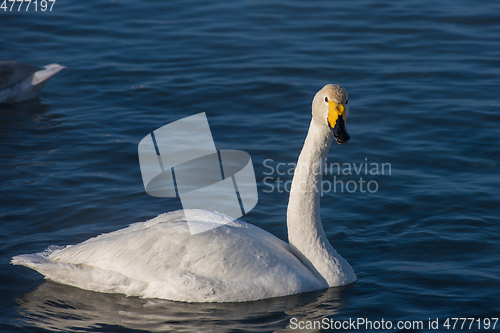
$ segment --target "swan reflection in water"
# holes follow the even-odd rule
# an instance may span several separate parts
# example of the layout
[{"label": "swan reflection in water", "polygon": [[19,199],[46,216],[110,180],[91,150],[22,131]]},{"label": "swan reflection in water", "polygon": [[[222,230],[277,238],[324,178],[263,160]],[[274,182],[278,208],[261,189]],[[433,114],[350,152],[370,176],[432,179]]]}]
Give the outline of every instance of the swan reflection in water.
[{"label": "swan reflection in water", "polygon": [[17,300],[21,324],[58,332],[116,332],[129,330],[141,330],[153,332],[228,332],[237,330],[246,332],[271,331],[279,331],[286,332],[292,317],[301,320],[317,320],[334,315],[344,306],[346,298],[341,296],[349,286],[250,302],[228,303],[196,303],[178,302],[160,299],[144,299],[136,297],[127,297],[121,294],[110,294],[94,292],[47,281],[34,290],[26,293]]}]

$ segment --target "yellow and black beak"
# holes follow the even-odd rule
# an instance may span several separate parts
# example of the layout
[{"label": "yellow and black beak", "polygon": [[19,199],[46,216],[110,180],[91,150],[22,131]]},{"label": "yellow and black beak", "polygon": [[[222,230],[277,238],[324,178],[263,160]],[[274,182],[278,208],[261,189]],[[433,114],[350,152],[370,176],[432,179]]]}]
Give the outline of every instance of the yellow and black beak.
[{"label": "yellow and black beak", "polygon": [[345,103],[337,103],[331,100],[327,102],[329,103],[328,110],[328,115],[327,120],[329,127],[333,130],[334,137],[338,144],[346,144],[350,138],[350,136],[346,129],[346,120]]}]

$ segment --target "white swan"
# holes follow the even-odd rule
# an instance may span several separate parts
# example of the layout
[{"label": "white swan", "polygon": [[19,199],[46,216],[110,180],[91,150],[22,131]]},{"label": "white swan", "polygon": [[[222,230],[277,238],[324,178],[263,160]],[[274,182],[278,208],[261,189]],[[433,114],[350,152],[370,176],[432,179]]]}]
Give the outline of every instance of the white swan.
[{"label": "white swan", "polygon": [[[51,247],[44,252],[36,254],[20,255],[13,258],[12,263],[33,268],[51,280],[85,289],[103,292],[123,293],[127,295],[193,302],[225,302],[248,301],[288,295],[353,283],[357,278],[352,268],[331,246],[322,227],[319,210],[320,195],[316,188],[321,182],[320,162],[324,161],[333,138],[340,144],[346,143],[349,137],[345,129],[345,120],[348,114],[347,91],[338,85],[327,85],[317,93],[313,101],[313,115],[308,134],[298,162],[291,189],[287,215],[289,244],[253,225],[237,220],[199,234],[191,235],[182,210],[163,214],[147,222],[135,223],[126,228],[90,239],[82,243],[61,248]],[[226,215],[200,210],[192,210],[200,223],[214,222],[225,223],[230,220]]]},{"label": "white swan", "polygon": [[11,61],[0,61],[0,103],[9,103],[25,101],[36,97],[54,75],[66,67],[56,64],[47,65],[43,68]]}]

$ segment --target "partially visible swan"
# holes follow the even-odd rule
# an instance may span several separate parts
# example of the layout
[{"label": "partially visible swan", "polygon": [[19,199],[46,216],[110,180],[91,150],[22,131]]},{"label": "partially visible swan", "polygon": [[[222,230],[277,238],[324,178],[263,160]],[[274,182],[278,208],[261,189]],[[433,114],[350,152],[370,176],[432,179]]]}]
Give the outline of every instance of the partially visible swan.
[{"label": "partially visible swan", "polygon": [[0,61],[0,103],[9,103],[25,101],[36,97],[53,76],[66,67],[56,64],[51,64],[47,65],[43,68],[11,61]]},{"label": "partially visible swan", "polygon": [[126,295],[194,302],[230,302],[249,301],[288,295],[348,284],[356,281],[356,276],[351,266],[333,248],[326,237],[320,218],[320,195],[316,187],[321,184],[320,163],[324,162],[333,138],[340,144],[346,144],[350,137],[345,128],[345,121],[348,115],[347,94],[345,89],[337,85],[327,85],[314,96],[312,108],[312,118],[308,134],[299,158],[292,184],[287,214],[289,244],[255,226],[239,220],[232,220],[223,214],[201,210],[191,210],[190,215],[200,223],[218,222],[225,225],[191,236],[182,210],[166,213],[146,222],[132,224],[127,228],[95,237],[79,244],[65,247],[50,247],[42,253],[22,255],[13,258],[12,263],[33,268],[49,279],[65,284],[101,292],[122,293]]}]

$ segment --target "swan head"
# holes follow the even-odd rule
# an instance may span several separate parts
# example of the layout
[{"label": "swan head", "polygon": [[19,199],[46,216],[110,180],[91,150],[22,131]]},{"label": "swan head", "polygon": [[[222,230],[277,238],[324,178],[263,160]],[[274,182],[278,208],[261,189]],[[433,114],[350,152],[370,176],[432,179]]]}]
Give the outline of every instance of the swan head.
[{"label": "swan head", "polygon": [[315,94],[312,107],[313,119],[329,127],[332,132],[335,139],[338,144],[346,144],[350,138],[350,136],[346,129],[346,121],[349,113],[348,98],[347,92],[341,85],[328,84]]}]

